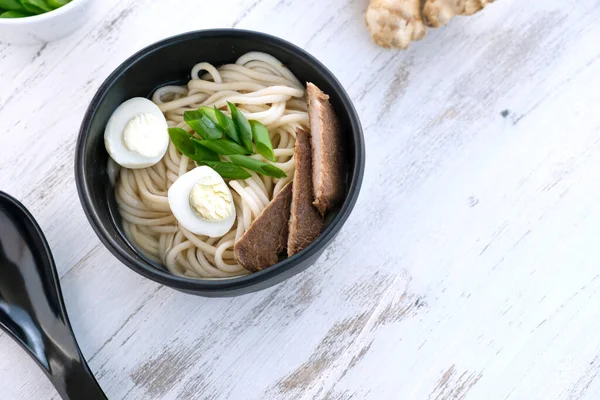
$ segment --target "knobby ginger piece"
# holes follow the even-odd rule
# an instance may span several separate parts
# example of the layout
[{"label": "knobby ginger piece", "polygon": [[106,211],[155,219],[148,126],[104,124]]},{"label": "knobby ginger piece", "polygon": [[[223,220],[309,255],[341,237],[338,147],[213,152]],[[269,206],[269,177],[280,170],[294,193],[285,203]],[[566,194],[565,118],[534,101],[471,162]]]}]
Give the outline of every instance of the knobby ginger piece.
[{"label": "knobby ginger piece", "polygon": [[454,16],[461,15],[471,15],[479,11],[495,0],[426,0],[423,9],[422,18],[429,27],[440,27],[446,25]]},{"label": "knobby ginger piece", "polygon": [[366,15],[367,25],[375,42],[384,47],[396,47],[406,49],[412,41],[422,39],[426,33],[426,26],[433,27],[445,26],[456,15],[471,15],[479,11],[495,0],[371,0]]},{"label": "knobby ginger piece", "polygon": [[420,40],[426,35],[426,29],[421,18],[421,0],[372,0],[366,12],[366,22],[374,41],[379,45],[385,47],[397,47],[406,49],[412,40]]}]

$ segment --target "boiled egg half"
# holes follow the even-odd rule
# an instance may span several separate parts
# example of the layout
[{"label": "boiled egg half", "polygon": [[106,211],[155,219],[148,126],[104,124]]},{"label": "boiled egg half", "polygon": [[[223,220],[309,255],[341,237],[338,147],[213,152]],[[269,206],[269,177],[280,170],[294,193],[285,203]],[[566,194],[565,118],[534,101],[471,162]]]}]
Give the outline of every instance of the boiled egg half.
[{"label": "boiled egg half", "polygon": [[126,101],[117,108],[110,118],[106,126],[104,136],[105,146],[112,159],[121,166],[132,169],[137,169],[149,167],[159,162],[166,152],[169,144],[168,126],[165,118],[159,107],[151,101],[145,98],[137,97]]},{"label": "boiled egg half", "polygon": [[171,186],[168,191],[168,202],[172,212],[180,224],[186,229],[194,234],[212,237],[219,237],[225,235],[232,227],[236,218],[235,206],[231,192],[221,176],[214,170],[207,166],[199,166],[179,177]]}]

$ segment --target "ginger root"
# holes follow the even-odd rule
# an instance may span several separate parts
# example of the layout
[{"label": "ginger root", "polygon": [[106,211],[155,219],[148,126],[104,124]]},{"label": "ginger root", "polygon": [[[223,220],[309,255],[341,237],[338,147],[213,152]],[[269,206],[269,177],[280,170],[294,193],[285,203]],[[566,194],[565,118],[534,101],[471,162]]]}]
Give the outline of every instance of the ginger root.
[{"label": "ginger root", "polygon": [[366,22],[374,41],[384,47],[397,47],[406,49],[412,41],[422,39],[426,33],[426,26],[435,28],[446,25],[456,15],[473,15],[495,0],[372,0],[366,12]]},{"label": "ginger root", "polygon": [[422,39],[425,35],[426,29],[421,17],[421,7],[420,0],[371,0],[366,15],[366,21],[375,42],[384,47],[394,47],[407,48],[411,41]]}]

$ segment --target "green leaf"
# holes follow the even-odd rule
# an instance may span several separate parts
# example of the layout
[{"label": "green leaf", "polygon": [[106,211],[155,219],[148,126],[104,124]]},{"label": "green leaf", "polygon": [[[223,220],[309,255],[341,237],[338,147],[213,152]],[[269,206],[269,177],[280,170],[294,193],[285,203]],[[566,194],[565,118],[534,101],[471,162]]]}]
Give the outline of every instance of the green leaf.
[{"label": "green leaf", "polygon": [[262,162],[246,156],[238,155],[230,155],[229,157],[232,162],[240,166],[259,173],[264,175],[269,176],[276,178],[283,178],[287,176],[284,171],[270,164]]},{"label": "green leaf", "polygon": [[[25,10],[20,1],[16,0],[0,0],[0,9],[8,11],[25,11]],[[11,17],[9,18],[13,18],[15,17]],[[4,11],[3,14],[5,13]]]},{"label": "green leaf", "polygon": [[243,113],[239,111],[235,105],[230,102],[227,102],[229,106],[231,112],[232,118],[235,124],[237,131],[239,137],[242,145],[252,153],[253,149],[252,144],[252,133],[249,121],[246,118]]},{"label": "green leaf", "polygon": [[193,130],[199,134],[202,139],[219,139],[223,137],[223,133],[220,127],[213,122],[212,119],[200,111],[184,111],[184,120]]},{"label": "green leaf", "polygon": [[217,109],[215,105],[214,111],[220,125],[226,136],[237,143],[242,144],[237,131],[234,121],[228,116],[218,109]]},{"label": "green leaf", "polygon": [[22,18],[27,17],[32,15],[28,14],[18,11],[5,11],[0,14],[0,18]]},{"label": "green leaf", "polygon": [[183,154],[195,161],[220,161],[218,154],[203,146],[199,145],[199,141],[191,136],[188,132],[181,128],[169,128],[168,132],[171,140],[178,150]]},{"label": "green leaf", "polygon": [[216,140],[204,140],[192,139],[199,144],[213,151],[218,154],[223,155],[229,155],[250,154],[245,148],[234,142],[226,139]]},{"label": "green leaf", "polygon": [[251,177],[251,174],[244,169],[232,163],[228,162],[200,161],[202,162],[198,162],[198,165],[204,165],[208,166],[212,168],[224,178],[229,179],[246,179]]},{"label": "green leaf", "polygon": [[262,156],[271,161],[274,162],[276,161],[274,154],[272,143],[270,139],[269,133],[266,127],[258,121],[252,120],[250,124],[254,141],[258,151]]}]

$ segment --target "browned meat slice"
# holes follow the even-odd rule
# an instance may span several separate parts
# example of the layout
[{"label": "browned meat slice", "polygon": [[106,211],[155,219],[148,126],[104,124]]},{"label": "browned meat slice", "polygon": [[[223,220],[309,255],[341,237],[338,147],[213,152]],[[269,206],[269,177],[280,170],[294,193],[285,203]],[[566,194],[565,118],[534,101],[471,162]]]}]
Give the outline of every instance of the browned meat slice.
[{"label": "browned meat slice", "polygon": [[343,144],[339,122],[329,101],[329,96],[324,93],[312,83],[307,83],[307,98],[311,132],[313,159],[313,178],[314,204],[323,216],[328,210],[342,203],[345,191],[344,156]]},{"label": "browned meat slice", "polygon": [[252,223],[250,227],[235,245],[234,248],[236,258],[241,265],[246,269],[252,272],[259,271],[277,263],[279,254],[285,249],[288,236],[288,223],[290,215],[290,208],[292,193],[292,184],[290,183],[283,188]]},{"label": "browned meat slice", "polygon": [[292,256],[305,248],[320,235],[323,225],[323,217],[313,204],[312,169],[312,159],[310,139],[310,135],[302,129],[297,129],[296,134],[296,141],[294,151],[294,156],[295,170],[294,174],[289,226],[289,234],[287,246],[288,256]]}]

